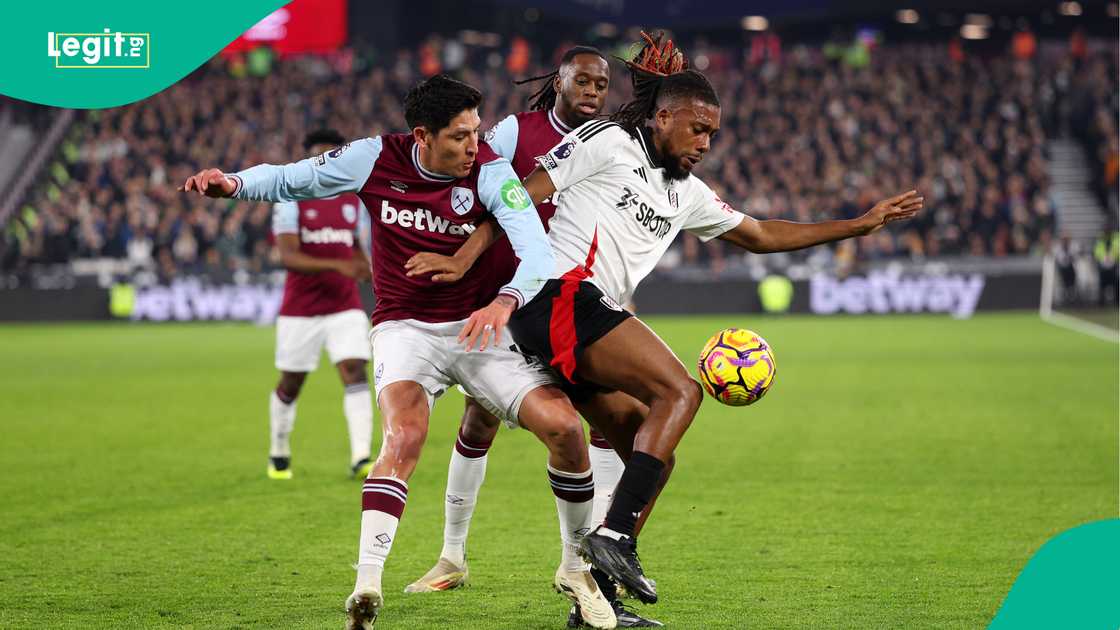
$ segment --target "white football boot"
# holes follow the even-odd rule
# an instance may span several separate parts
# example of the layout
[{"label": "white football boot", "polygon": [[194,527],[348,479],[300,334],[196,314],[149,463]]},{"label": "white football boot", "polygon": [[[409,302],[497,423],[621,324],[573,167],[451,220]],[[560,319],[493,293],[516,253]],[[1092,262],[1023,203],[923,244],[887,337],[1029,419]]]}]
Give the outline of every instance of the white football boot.
[{"label": "white football boot", "polygon": [[610,630],[617,627],[617,617],[611,604],[604,596],[588,570],[578,571],[564,571],[559,568],[554,578],[554,586],[557,591],[567,596],[574,603],[578,604],[579,611],[585,624],[593,628]]},{"label": "white football boot", "polygon": [[436,565],[416,581],[405,587],[404,593],[424,593],[450,590],[465,584],[469,575],[469,571],[466,561],[460,566],[441,556]]},{"label": "white football boot", "polygon": [[380,610],[384,604],[380,587],[371,585],[358,588],[348,598],[346,604],[346,611],[348,616],[346,630],[371,630]]}]

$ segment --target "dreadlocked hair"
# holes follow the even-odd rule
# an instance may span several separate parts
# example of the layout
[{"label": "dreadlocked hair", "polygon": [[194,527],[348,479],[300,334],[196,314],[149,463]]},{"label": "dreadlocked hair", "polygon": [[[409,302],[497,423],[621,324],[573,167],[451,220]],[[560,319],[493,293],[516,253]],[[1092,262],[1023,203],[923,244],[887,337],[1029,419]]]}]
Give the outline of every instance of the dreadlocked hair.
[{"label": "dreadlocked hair", "polygon": [[572,47],[565,52],[557,69],[549,73],[513,82],[517,86],[534,83],[542,82],[539,88],[526,99],[530,102],[530,110],[534,111],[551,109],[555,104],[557,96],[554,86],[554,80],[559,74],[559,70],[578,55],[583,54],[592,54],[607,60],[597,48],[582,45]]},{"label": "dreadlocked hair", "polygon": [[[676,47],[671,39],[666,39],[663,32],[654,37],[642,30],[641,35],[643,41],[636,43],[631,49],[630,59],[618,58],[630,69],[633,92],[632,100],[620,107],[609,119],[633,131],[654,115],[658,98],[666,94],[666,87],[671,86],[676,93],[686,84],[695,84],[695,74],[708,86],[708,90],[714,99],[714,91],[700,72],[688,70],[689,64],[682,51]],[[687,76],[687,81],[681,81]]]}]

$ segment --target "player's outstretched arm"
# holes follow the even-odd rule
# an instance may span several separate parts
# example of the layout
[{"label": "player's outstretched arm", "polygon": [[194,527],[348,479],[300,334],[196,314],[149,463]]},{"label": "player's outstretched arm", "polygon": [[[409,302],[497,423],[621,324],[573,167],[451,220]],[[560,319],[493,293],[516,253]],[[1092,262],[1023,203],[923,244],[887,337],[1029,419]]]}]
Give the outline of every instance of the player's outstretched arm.
[{"label": "player's outstretched arm", "polygon": [[239,172],[227,175],[216,169],[206,169],[189,178],[180,189],[188,192],[194,190],[212,197],[233,197],[246,200],[289,201],[329,197],[348,192],[358,192],[368,179],[381,152],[382,140],[378,137],[359,140],[298,162],[282,165],[261,164]]},{"label": "player's outstretched arm", "polygon": [[723,240],[730,242],[754,253],[768,253],[801,249],[829,242],[870,234],[892,222],[911,218],[923,208],[924,197],[919,197],[917,191],[913,190],[881,201],[860,217],[849,220],[839,220],[814,223],[800,223],[778,220],[758,221],[746,216],[737,226],[719,236]]}]

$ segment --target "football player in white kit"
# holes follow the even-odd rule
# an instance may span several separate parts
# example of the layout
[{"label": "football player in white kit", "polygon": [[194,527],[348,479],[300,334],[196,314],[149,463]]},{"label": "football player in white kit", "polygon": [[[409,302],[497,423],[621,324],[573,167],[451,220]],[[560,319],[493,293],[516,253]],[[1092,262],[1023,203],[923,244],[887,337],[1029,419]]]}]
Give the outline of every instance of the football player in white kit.
[{"label": "football player in white kit", "polygon": [[[582,539],[581,550],[587,559],[647,604],[658,601],[654,584],[644,575],[636,552],[635,523],[656,494],[668,462],[696,413],[702,398],[701,388],[665,343],[651,330],[619,305],[629,302],[637,285],[654,267],[682,228],[706,241],[717,237],[754,253],[788,251],[872,233],[891,222],[912,217],[922,209],[923,199],[913,190],[882,201],[858,218],[810,223],[754,219],[731,208],[690,171],[705,157],[720,126],[720,99],[704,75],[687,67],[679,51],[650,40],[630,67],[635,74],[635,97],[607,121],[588,122],[570,133],[551,152],[538,158],[539,167],[526,178],[525,187],[535,202],[561,192],[549,236],[558,263],[554,277],[531,302],[515,313],[508,324],[521,350],[548,362],[571,387],[595,387],[622,392],[641,400],[650,410],[636,427],[633,422],[597,427],[614,445],[630,439],[633,447],[604,522]],[[477,255],[497,234],[492,222],[485,223],[459,251],[467,258]]]}]

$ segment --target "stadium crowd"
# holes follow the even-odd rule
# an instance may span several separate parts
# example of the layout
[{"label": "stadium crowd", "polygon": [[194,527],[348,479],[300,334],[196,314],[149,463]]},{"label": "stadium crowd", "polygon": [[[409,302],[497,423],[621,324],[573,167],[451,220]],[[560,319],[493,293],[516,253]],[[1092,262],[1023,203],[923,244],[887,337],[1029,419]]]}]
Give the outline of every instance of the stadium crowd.
[{"label": "stadium crowd", "polygon": [[[927,213],[905,226],[807,254],[827,264],[848,265],[867,260],[895,257],[917,258],[948,254],[1003,256],[1041,252],[1053,238],[1054,209],[1048,190],[1045,138],[1058,132],[1072,65],[1065,49],[1022,59],[1011,54],[967,58],[945,45],[875,47],[861,63],[814,47],[722,49],[699,44],[686,49],[715,84],[723,102],[723,129],[698,171],[729,203],[760,219],[814,220],[855,216],[883,196],[917,187],[927,198]],[[123,107],[85,113],[61,150],[66,166],[50,185],[42,186],[16,216],[22,232],[7,231],[6,268],[99,256],[126,259],[167,276],[210,269],[264,270],[277,266],[269,241],[271,212],[267,204],[211,200],[177,193],[174,187],[201,166],[219,165],[230,172],[260,162],[283,163],[303,157],[300,141],[309,129],[328,125],[353,138],[404,129],[399,100],[410,85],[435,68],[422,49],[378,58],[346,52],[326,57],[217,59],[154,97]],[[1116,183],[1116,61],[1105,55],[1085,61],[1101,81],[1097,98],[1088,100],[1088,135]],[[484,125],[523,108],[530,90],[513,86],[506,71],[466,57],[456,74],[485,92]],[[667,261],[722,269],[733,264],[718,242],[705,246],[684,234]],[[609,112],[630,96],[620,65],[615,65]]]}]

